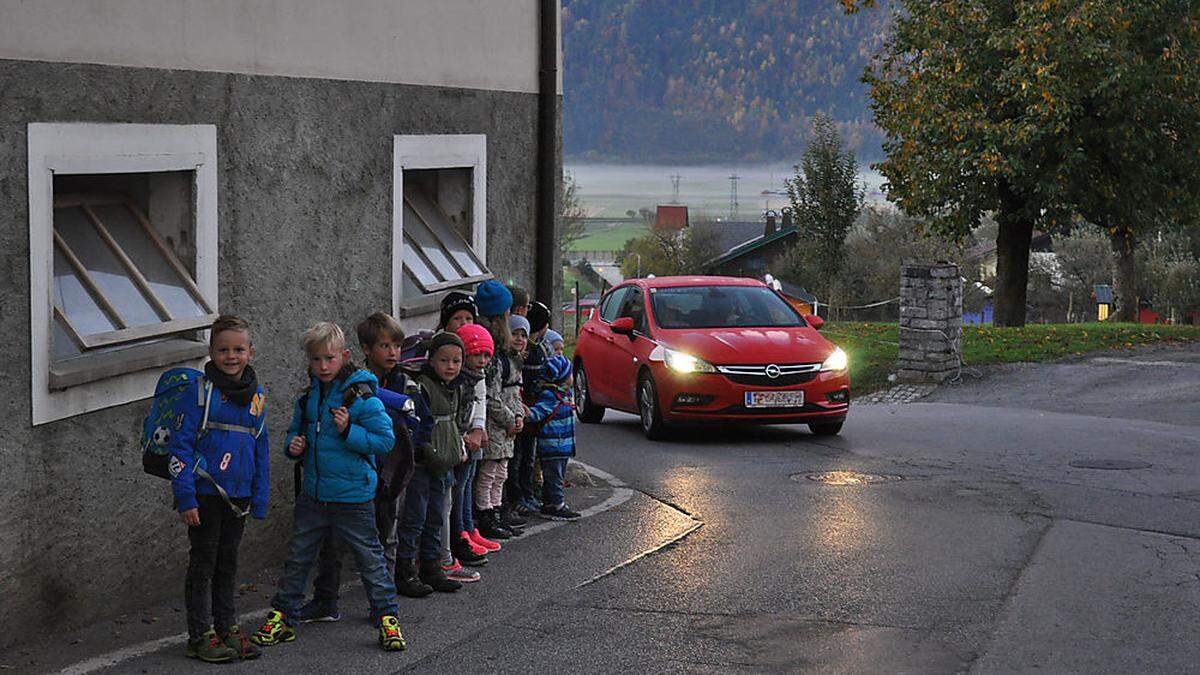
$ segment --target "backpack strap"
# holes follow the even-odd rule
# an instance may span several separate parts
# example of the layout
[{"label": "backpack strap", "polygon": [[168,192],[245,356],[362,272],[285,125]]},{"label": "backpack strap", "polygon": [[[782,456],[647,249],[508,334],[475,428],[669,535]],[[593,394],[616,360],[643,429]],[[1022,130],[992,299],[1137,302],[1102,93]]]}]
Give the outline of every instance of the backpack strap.
[{"label": "backpack strap", "polygon": [[[205,379],[205,385],[202,393],[197,394],[203,397],[203,406],[204,410],[201,424],[197,437],[202,436],[209,429],[220,429],[232,431],[241,431],[256,436],[255,431],[247,427],[209,422],[213,385],[211,381]],[[249,515],[249,509],[243,510],[235,505],[225,489],[204,469],[197,464],[194,470],[195,474],[210,482],[224,501],[238,518],[244,518]]]}]

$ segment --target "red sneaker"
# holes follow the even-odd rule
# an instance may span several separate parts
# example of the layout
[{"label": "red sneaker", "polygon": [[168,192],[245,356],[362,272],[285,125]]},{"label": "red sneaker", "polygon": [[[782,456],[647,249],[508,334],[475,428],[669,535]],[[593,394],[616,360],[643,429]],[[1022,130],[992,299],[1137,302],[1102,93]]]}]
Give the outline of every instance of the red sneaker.
[{"label": "red sneaker", "polygon": [[465,531],[459,532],[459,537],[468,545],[472,553],[476,555],[485,555],[490,551],[487,548],[477,543],[472,539],[471,534]]},{"label": "red sneaker", "polygon": [[470,540],[477,545],[483,547],[489,552],[501,550],[501,546],[499,543],[486,539],[480,534],[478,529],[474,529],[471,533],[468,534]]},{"label": "red sneaker", "polygon": [[461,569],[462,567],[457,559],[453,559],[453,563],[450,565],[442,564],[442,569],[444,573],[448,573],[456,571]]}]

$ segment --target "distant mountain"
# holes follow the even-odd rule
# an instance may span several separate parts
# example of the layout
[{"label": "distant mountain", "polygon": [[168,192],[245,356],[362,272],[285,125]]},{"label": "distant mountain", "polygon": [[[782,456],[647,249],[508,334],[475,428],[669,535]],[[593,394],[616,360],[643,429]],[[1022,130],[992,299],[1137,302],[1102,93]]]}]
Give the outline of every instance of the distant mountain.
[{"label": "distant mountain", "polygon": [[884,39],[889,13],[887,7],[846,16],[837,0],[563,0],[564,98],[564,151],[572,159],[607,159],[643,162],[767,161],[796,159],[803,146],[810,116],[819,110],[829,112],[842,126],[843,134],[864,159],[878,156],[881,134],[871,121],[867,89],[858,79]]}]

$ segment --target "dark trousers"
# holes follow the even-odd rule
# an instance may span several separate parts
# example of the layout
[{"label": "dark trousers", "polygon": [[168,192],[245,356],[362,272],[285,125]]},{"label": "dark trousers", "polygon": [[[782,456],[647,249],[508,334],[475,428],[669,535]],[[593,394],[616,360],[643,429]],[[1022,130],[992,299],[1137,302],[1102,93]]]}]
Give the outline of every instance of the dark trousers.
[{"label": "dark trousers", "polygon": [[442,556],[441,543],[441,534],[446,506],[446,499],[448,483],[447,472],[433,473],[423,466],[418,465],[408,486],[397,530],[398,539],[397,557],[410,560],[418,558],[423,561],[440,561]]},{"label": "dark trousers", "polygon": [[369,501],[361,504],[318,502],[303,493],[297,499],[294,509],[294,521],[287,559],[285,563],[277,592],[271,602],[272,607],[282,612],[290,623],[303,602],[310,572],[317,559],[322,545],[327,539],[336,537],[341,539],[354,556],[371,609],[373,618],[397,614],[396,594],[391,571],[387,568],[375,525],[374,504]]},{"label": "dark trousers", "polygon": [[[337,536],[326,538],[322,546],[318,560],[318,569],[314,584],[314,599],[321,607],[332,610],[337,608],[340,588],[342,563],[347,546]],[[396,551],[396,529],[399,506],[403,503],[403,494],[395,499],[389,499],[384,495],[377,495],[375,502],[375,521],[378,537],[383,550],[388,569],[393,570],[395,565]]]},{"label": "dark trousers", "polygon": [[474,519],[474,485],[478,461],[470,459],[454,468],[456,482],[453,488],[453,494],[451,508],[451,522],[450,541],[455,541],[461,531],[471,532],[475,528]]},{"label": "dark trousers", "polygon": [[[191,546],[185,582],[185,601],[189,638],[198,638],[212,627],[222,634],[237,622],[234,604],[234,591],[236,580],[238,550],[244,529],[244,519],[237,516],[219,495],[197,495],[200,525],[188,527],[188,535]],[[244,498],[231,500],[241,509],[245,509],[251,500]]]},{"label": "dark trousers", "polygon": [[509,508],[514,507],[535,496],[533,484],[534,470],[536,459],[536,435],[532,430],[519,433],[514,442],[514,456],[509,462],[509,471],[504,487],[504,505]]}]

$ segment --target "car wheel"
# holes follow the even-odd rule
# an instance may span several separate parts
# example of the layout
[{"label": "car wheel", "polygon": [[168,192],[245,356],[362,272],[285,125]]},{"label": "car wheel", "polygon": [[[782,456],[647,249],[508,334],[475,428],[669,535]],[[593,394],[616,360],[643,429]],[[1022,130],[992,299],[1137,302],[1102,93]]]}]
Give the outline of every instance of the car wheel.
[{"label": "car wheel", "polygon": [[843,427],[844,421],[836,421],[838,422],[809,423],[808,426],[812,434],[819,436],[833,436],[838,434]]},{"label": "car wheel", "polygon": [[578,361],[576,365],[574,384],[577,418],[584,423],[600,423],[605,415],[605,408],[594,403],[590,397],[589,382],[582,361]]},{"label": "car wheel", "polygon": [[642,429],[647,439],[652,440],[661,440],[666,437],[667,426],[662,417],[655,383],[649,374],[643,374],[639,381],[637,400]]}]

